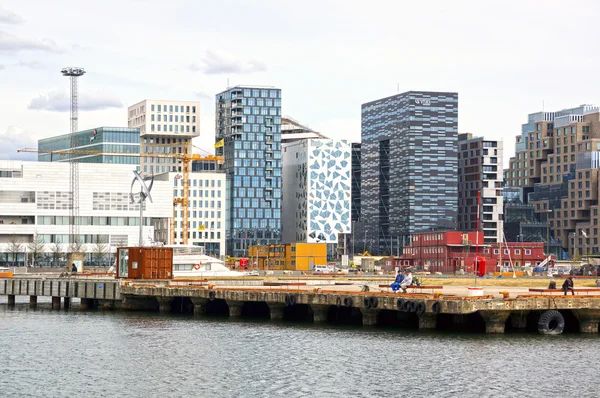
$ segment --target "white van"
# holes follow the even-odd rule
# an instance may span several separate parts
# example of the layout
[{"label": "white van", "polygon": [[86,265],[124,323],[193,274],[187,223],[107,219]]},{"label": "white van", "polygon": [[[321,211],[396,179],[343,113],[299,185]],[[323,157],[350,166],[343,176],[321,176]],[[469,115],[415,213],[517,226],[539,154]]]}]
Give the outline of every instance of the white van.
[{"label": "white van", "polygon": [[318,273],[332,273],[334,272],[334,268],[333,266],[325,265],[315,265],[313,271],[313,272]]}]

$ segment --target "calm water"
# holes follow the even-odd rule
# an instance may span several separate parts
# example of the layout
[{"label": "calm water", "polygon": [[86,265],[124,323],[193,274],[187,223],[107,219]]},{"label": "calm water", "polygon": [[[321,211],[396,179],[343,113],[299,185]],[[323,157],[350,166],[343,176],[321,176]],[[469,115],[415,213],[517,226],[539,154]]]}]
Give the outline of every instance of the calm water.
[{"label": "calm water", "polygon": [[501,336],[431,333],[347,327],[326,327],[301,324],[200,319],[188,316],[111,312],[50,311],[50,301],[40,301],[38,310],[29,310],[27,297],[18,297],[15,309],[6,308],[6,297],[0,297],[0,397],[270,397],[274,396],[293,397],[389,397],[418,396],[497,397],[600,396],[600,388],[596,383],[600,350],[600,337],[579,335],[541,336],[530,334],[513,334]]}]

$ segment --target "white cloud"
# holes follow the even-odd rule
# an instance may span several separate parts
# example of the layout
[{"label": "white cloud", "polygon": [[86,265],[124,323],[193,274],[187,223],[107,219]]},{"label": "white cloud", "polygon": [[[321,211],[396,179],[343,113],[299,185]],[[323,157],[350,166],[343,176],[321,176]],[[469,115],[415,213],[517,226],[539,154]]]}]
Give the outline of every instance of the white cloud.
[{"label": "white cloud", "polygon": [[18,153],[16,150],[26,148],[37,148],[37,138],[35,133],[26,130],[18,126],[10,125],[4,133],[0,132],[0,159],[9,160],[37,160],[37,154],[33,153]]},{"label": "white cloud", "polygon": [[45,65],[38,61],[34,61],[20,61],[15,65],[21,67],[25,67],[33,69],[40,69],[44,67]]},{"label": "white cloud", "polygon": [[[69,93],[63,90],[55,90],[46,95],[42,95],[31,100],[28,108],[35,110],[42,110],[60,112],[68,112],[70,109],[70,97]],[[86,92],[79,95],[78,109],[84,111],[102,110],[112,108],[122,108],[124,105],[122,101],[111,94],[103,93],[94,93]]]},{"label": "white cloud", "polygon": [[54,41],[49,39],[42,39],[42,40],[22,38],[6,32],[4,31],[0,31],[0,52],[13,53],[21,51],[42,51],[52,53],[60,53],[62,51]]},{"label": "white cloud", "polygon": [[23,18],[17,14],[4,8],[0,6],[0,23],[9,24],[19,24],[23,22]]},{"label": "white cloud", "polygon": [[195,91],[194,94],[197,97],[201,99],[210,99],[214,97],[203,91]]},{"label": "white cloud", "polygon": [[334,118],[332,119],[324,120],[314,124],[311,124],[311,128],[320,133],[332,139],[341,140],[347,140],[351,142],[361,142],[361,122],[360,118]]},{"label": "white cloud", "polygon": [[256,60],[244,60],[238,59],[233,56],[232,55],[220,50],[210,50],[206,50],[206,55],[203,59],[201,64],[193,63],[186,67],[193,72],[203,72],[207,74],[224,74],[228,73],[237,74],[248,74],[258,72],[266,71],[267,67],[264,62]]}]

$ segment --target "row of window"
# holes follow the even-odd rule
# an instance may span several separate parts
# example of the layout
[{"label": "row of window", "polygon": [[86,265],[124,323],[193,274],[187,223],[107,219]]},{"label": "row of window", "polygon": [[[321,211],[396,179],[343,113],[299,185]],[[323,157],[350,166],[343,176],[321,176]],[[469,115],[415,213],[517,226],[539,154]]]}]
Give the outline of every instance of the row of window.
[{"label": "row of window", "polygon": [[[160,121],[179,122],[185,122],[189,123],[191,119],[192,124],[196,122],[196,116],[192,116],[190,119],[190,116],[185,116],[184,118],[183,114],[180,119],[179,115],[164,115],[164,117],[160,117],[163,116],[159,114],[157,115],[156,116],[156,121]],[[151,113],[151,121],[155,121],[155,115]],[[167,121],[167,116],[168,116],[168,120]]]},{"label": "row of window", "polygon": [[[204,183],[204,187],[208,188],[209,187],[213,188],[217,187],[221,188],[221,180],[216,180],[216,184],[214,180],[197,180],[193,179],[195,180],[189,180],[187,185],[191,186],[196,187],[196,186],[203,187],[203,181]],[[179,185],[183,187],[183,182],[182,180],[179,184],[177,179],[174,180],[174,185],[175,187]],[[214,197],[214,191],[212,191],[211,196]],[[220,196],[220,191],[219,193],[219,198]]]},{"label": "row of window", "polygon": [[[82,216],[76,217],[75,222],[78,225],[93,225],[116,226],[139,226],[139,217],[97,217]],[[69,216],[38,216],[37,221],[37,225],[70,225]],[[148,226],[152,225],[150,218],[144,218],[144,225]]]},{"label": "row of window", "polygon": [[[189,133],[190,131],[190,126],[178,125],[162,125],[162,129],[161,131],[161,126],[160,124],[156,125],[155,124],[151,124],[151,131],[166,132],[172,132],[179,133],[177,132],[185,133],[183,132]],[[196,132],[196,126],[194,125],[195,126],[191,126],[191,132],[194,133]]]},{"label": "row of window", "polygon": [[192,106],[190,107],[189,105],[185,106],[181,105],[182,106],[176,105],[162,105],[162,107],[159,103],[158,105],[152,104],[151,107],[151,111],[154,112],[156,108],[158,112],[164,111],[165,112],[179,112],[183,113],[184,112],[189,113],[191,110],[191,113],[196,113],[196,106]]}]

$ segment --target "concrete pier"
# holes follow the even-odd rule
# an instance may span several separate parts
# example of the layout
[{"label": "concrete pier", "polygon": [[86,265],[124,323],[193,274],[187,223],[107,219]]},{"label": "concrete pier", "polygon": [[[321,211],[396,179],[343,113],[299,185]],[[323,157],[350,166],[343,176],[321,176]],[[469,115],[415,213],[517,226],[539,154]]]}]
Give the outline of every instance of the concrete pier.
[{"label": "concrete pier", "polygon": [[315,323],[323,322],[327,322],[328,320],[329,306],[325,305],[312,305],[311,307],[313,311],[313,319]]},{"label": "concrete pier", "polygon": [[240,317],[242,312],[243,305],[243,301],[227,301],[227,302],[229,309],[229,316],[232,317]]},{"label": "concrete pier", "polygon": [[491,334],[500,334],[504,333],[505,329],[506,321],[511,313],[507,311],[481,311],[480,313],[485,322],[486,333]]},{"label": "concrete pier", "polygon": [[377,316],[379,312],[379,310],[371,309],[361,309],[362,315],[362,324],[365,326],[372,326],[377,324]]},{"label": "concrete pier", "polygon": [[510,317],[511,324],[513,328],[521,329],[525,329],[527,326],[527,316],[529,313],[529,311],[515,311],[511,312]]},{"label": "concrete pier", "polygon": [[579,322],[579,331],[582,333],[598,333],[599,329],[600,315],[600,309],[580,309],[578,310],[574,310],[574,315],[578,318]]},{"label": "concrete pier", "polygon": [[57,310],[61,309],[61,297],[54,297],[53,295],[52,300],[52,309],[56,309]]},{"label": "concrete pier", "polygon": [[209,302],[209,299],[203,298],[192,298],[191,300],[194,307],[193,306],[193,311],[194,315],[198,315],[201,316],[206,315],[207,311],[207,306]]},{"label": "concrete pier", "polygon": [[437,325],[437,314],[431,313],[423,313],[418,315],[419,321],[419,329],[435,329]]},{"label": "concrete pier", "polygon": [[488,333],[503,333],[507,327],[514,329],[525,329],[529,318],[532,323],[548,310],[560,311],[564,316],[566,331],[578,330],[582,333],[597,333],[600,322],[600,295],[594,295],[593,291],[575,296],[530,294],[474,297],[421,293],[403,294],[371,291],[367,292],[314,288],[257,286],[258,281],[251,280],[252,285],[244,286],[245,280],[226,281],[209,289],[192,281],[128,281],[109,279],[86,279],[26,276],[0,279],[0,295],[6,295],[8,304],[14,307],[17,295],[29,296],[29,304],[33,309],[37,304],[39,296],[52,298],[52,309],[60,309],[62,299],[67,310],[75,298],[80,300],[82,310],[99,308],[110,309],[170,312],[175,302],[179,313],[192,312],[196,315],[228,315],[234,317],[244,316],[269,317],[275,319],[311,320],[317,323],[330,321],[343,324],[384,325],[424,329],[476,330]]},{"label": "concrete pier", "polygon": [[279,303],[268,303],[270,314],[270,319],[275,320],[279,320],[283,319],[284,316],[285,304]]},{"label": "concrete pier", "polygon": [[162,313],[170,313],[172,309],[173,297],[157,297],[157,299],[159,306],[159,312]]}]

